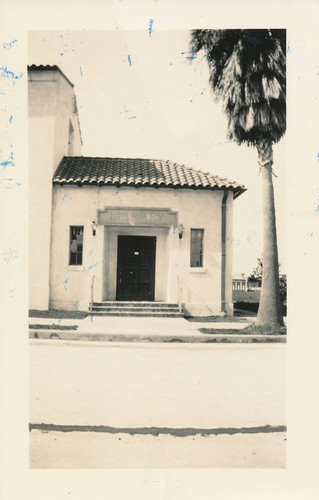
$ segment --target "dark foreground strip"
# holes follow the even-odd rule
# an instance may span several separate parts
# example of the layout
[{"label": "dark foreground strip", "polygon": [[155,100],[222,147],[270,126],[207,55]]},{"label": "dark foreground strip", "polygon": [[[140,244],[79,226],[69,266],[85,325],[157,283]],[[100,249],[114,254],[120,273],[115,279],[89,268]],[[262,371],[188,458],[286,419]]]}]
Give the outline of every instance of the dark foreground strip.
[{"label": "dark foreground strip", "polygon": [[62,325],[50,324],[52,325],[44,324],[30,324],[29,327],[29,329],[33,330],[37,329],[38,330],[63,330],[61,331],[68,330],[77,330],[79,326],[75,325]]},{"label": "dark foreground strip", "polygon": [[125,433],[131,435],[150,435],[157,436],[160,434],[167,434],[180,437],[192,436],[200,434],[205,436],[209,435],[228,434],[236,434],[240,433],[245,434],[284,432],[286,431],[286,426],[270,426],[270,425],[255,427],[229,428],[202,429],[200,428],[169,428],[151,427],[129,428],[119,428],[107,426],[74,425],[64,425],[46,424],[42,423],[40,424],[29,424],[29,431],[35,430],[63,432],[100,432],[114,434]]}]

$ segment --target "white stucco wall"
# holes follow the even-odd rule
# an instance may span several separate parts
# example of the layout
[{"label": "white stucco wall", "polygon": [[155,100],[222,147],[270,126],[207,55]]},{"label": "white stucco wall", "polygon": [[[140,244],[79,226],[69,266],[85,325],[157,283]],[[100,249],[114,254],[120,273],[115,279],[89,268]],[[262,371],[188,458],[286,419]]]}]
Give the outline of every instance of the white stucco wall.
[{"label": "white stucco wall", "polygon": [[[179,302],[178,275],[182,290],[182,300],[186,312],[195,315],[221,314],[221,213],[222,191],[211,191],[163,188],[144,188],[103,186],[59,186],[55,185],[53,189],[52,238],[50,276],[51,289],[50,294],[50,307],[55,308],[88,310],[92,277],[95,276],[94,301],[114,300],[116,289],[117,235],[122,234],[157,236],[155,286],[155,301]],[[178,232],[171,228],[107,227],[98,225],[95,236],[92,235],[91,224],[93,220],[97,221],[97,211],[107,207],[168,208],[178,213],[178,222],[184,225],[183,239],[178,239]],[[226,264],[226,311],[229,315],[232,311],[232,195],[230,192],[227,203],[226,246],[227,251]],[[69,252],[69,229],[70,225],[84,225],[84,244],[83,267],[68,266]],[[204,228],[204,265],[202,269],[190,269],[190,232],[191,228]]]},{"label": "white stucco wall", "polygon": [[68,144],[69,122],[71,121],[74,127],[74,142],[73,155],[81,155],[81,141],[78,123],[78,118],[72,106],[74,93],[72,87],[60,73],[56,70],[49,71],[29,70],[28,75],[29,138],[29,280],[30,284],[29,305],[31,309],[48,309],[49,305],[50,285],[49,281],[50,269],[51,223],[52,195],[52,176],[61,159],[68,151]]}]

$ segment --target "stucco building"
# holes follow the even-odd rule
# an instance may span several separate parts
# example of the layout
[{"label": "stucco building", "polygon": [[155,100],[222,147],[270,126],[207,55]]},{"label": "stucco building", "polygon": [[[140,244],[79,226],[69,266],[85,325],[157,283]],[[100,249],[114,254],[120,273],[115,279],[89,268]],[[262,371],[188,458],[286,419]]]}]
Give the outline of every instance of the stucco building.
[{"label": "stucco building", "polygon": [[92,301],[110,309],[113,303],[124,301],[176,304],[186,313],[193,315],[232,314],[232,228],[233,200],[244,191],[244,187],[234,182],[166,160],[85,157],[81,156],[81,137],[73,86],[57,66],[29,66],[30,214],[30,309],[71,309],[88,310]]},{"label": "stucco building", "polygon": [[247,291],[247,278],[244,273],[240,273],[242,274],[235,274],[233,277],[233,290]]}]

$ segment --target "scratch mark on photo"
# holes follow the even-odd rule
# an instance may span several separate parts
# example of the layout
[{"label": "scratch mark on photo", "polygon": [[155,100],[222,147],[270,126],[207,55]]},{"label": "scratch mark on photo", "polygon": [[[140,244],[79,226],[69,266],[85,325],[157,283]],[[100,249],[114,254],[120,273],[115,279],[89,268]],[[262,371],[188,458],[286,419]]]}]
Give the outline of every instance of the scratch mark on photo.
[{"label": "scratch mark on photo", "polygon": [[10,247],[9,247],[7,251],[6,251],[1,255],[5,256],[3,257],[3,261],[7,263],[8,265],[12,258],[13,259],[17,259],[18,257],[18,252]]},{"label": "scratch mark on photo", "polygon": [[154,21],[155,20],[151,19],[149,21],[149,37],[151,37],[153,29],[153,25]]},{"label": "scratch mark on photo", "polygon": [[7,42],[2,43],[3,47],[7,50],[12,48],[15,44],[16,42],[17,44],[17,39],[15,39],[11,41],[6,43]]},{"label": "scratch mark on photo", "polygon": [[15,85],[16,81],[20,80],[22,78],[23,74],[24,73],[17,74],[12,71],[8,70],[7,66],[3,66],[1,67],[0,68],[0,78],[3,79],[7,79],[12,81],[13,86]]}]

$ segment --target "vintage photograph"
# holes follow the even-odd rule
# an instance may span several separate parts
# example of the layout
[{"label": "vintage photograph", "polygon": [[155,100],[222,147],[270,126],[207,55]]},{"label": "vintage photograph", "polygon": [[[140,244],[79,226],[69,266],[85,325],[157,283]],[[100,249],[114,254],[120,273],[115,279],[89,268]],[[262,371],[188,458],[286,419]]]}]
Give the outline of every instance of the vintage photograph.
[{"label": "vintage photograph", "polygon": [[287,283],[285,198],[286,194],[286,67],[287,35],[285,29],[222,29],[156,30],[150,18],[147,30],[134,30],[28,31],[29,261],[29,468],[36,469],[185,468],[286,468],[286,389]]}]

